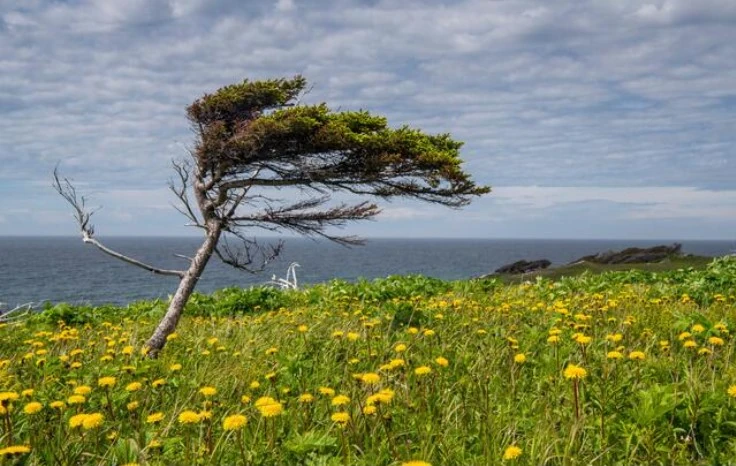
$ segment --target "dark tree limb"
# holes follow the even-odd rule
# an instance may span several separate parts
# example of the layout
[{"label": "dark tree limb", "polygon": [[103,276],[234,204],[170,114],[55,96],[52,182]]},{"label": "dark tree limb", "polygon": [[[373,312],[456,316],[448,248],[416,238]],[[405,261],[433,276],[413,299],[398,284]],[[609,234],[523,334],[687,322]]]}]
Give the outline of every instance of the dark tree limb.
[{"label": "dark tree limb", "polygon": [[284,245],[284,241],[280,241],[275,245],[268,245],[267,247],[259,244],[256,240],[247,238],[237,231],[228,232],[239,239],[241,244],[239,247],[233,247],[225,236],[221,238],[220,243],[215,249],[215,253],[222,262],[236,269],[250,273],[257,273],[263,271],[267,265],[281,254]]}]

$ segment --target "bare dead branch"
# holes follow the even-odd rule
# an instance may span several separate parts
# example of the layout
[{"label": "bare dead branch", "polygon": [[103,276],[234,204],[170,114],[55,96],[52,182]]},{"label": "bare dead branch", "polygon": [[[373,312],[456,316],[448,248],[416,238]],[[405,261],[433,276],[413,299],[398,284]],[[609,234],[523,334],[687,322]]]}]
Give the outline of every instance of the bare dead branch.
[{"label": "bare dead branch", "polygon": [[74,209],[74,215],[79,225],[84,243],[93,245],[103,252],[122,261],[146,270],[155,274],[182,277],[184,276],[184,271],[163,269],[155,267],[115,251],[105,246],[94,237],[94,229],[90,222],[90,218],[95,211],[86,211],[86,200],[84,196],[78,196],[76,190],[71,181],[66,178],[60,178],[57,167],[54,171],[54,180],[53,187]]},{"label": "bare dead branch", "polygon": [[169,188],[177,198],[181,205],[172,204],[174,208],[191,221],[191,225],[199,227],[204,227],[195,213],[188,196],[188,192],[191,187],[190,177],[191,169],[191,163],[185,160],[179,161],[173,160],[172,165],[179,178],[178,184],[172,179],[169,184]]}]

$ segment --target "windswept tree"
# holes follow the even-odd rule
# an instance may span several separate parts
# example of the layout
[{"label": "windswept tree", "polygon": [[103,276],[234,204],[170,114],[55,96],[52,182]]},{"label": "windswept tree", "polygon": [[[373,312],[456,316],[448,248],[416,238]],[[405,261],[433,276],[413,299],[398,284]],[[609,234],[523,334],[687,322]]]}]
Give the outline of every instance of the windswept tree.
[{"label": "windswept tree", "polygon": [[[332,234],[329,227],[340,227],[351,221],[370,219],[381,211],[372,200],[403,198],[415,199],[456,208],[467,205],[472,197],[490,192],[488,187],[476,185],[462,168],[459,153],[462,144],[446,134],[432,135],[410,127],[390,128],[385,118],[362,111],[331,111],[326,104],[304,105],[297,103],[307,84],[303,77],[296,78],[249,81],[227,86],[199,98],[187,108],[187,115],[196,136],[188,159],[173,163],[177,178],[169,186],[179,201],[178,209],[192,225],[202,230],[204,239],[185,270],[165,270],[144,263],[109,249],[96,239],[90,219],[92,214],[69,180],[54,172],[54,187],[74,209],[83,240],[110,255],[154,273],[180,277],[180,282],[166,313],[147,343],[150,356],[155,357],[165,344],[167,336],[174,331],[186,304],[209,260],[214,255],[225,263],[242,270],[253,272],[260,270],[281,251],[282,244],[263,246],[243,233],[256,227],[273,232],[292,232],[309,236],[318,236],[345,245],[361,244],[359,238]],[[339,202],[331,197],[340,192]],[[344,199],[360,198],[351,203]]]}]

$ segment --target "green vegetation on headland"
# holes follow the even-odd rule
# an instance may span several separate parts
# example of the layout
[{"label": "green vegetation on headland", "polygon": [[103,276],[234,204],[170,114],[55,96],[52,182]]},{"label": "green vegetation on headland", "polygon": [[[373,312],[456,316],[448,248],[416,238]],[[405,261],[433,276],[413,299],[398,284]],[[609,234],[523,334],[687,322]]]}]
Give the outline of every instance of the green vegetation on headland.
[{"label": "green vegetation on headland", "polygon": [[609,272],[643,271],[648,272],[672,272],[683,269],[703,270],[715,259],[711,257],[690,255],[674,255],[657,262],[641,263],[603,264],[585,261],[553,267],[525,274],[513,275],[498,275],[507,282],[520,282],[540,277],[555,280],[565,277],[574,277],[585,273],[592,274],[599,274]]},{"label": "green vegetation on headland", "polygon": [[196,294],[188,304],[184,318],[158,359],[145,358],[143,344],[167,306],[161,301],[138,302],[125,307],[77,307],[58,304],[20,324],[0,325],[0,464],[162,465],[166,464],[441,465],[728,464],[736,453],[736,258],[720,258],[699,269],[686,262],[673,270],[632,270],[582,274],[553,280],[541,276],[520,284],[507,284],[499,277],[449,282],[420,276],[396,277],[353,283],[335,281],[297,291],[224,289],[210,295]]}]

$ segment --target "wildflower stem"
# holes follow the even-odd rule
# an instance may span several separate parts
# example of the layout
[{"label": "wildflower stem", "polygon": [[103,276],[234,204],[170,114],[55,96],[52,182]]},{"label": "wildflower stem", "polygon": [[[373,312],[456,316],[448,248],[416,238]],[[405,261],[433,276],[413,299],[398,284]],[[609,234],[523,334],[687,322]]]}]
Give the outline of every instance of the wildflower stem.
[{"label": "wildflower stem", "polygon": [[237,441],[243,463],[244,466],[248,463],[246,454],[244,446],[245,441],[243,432],[244,431],[240,430],[237,435]]}]

